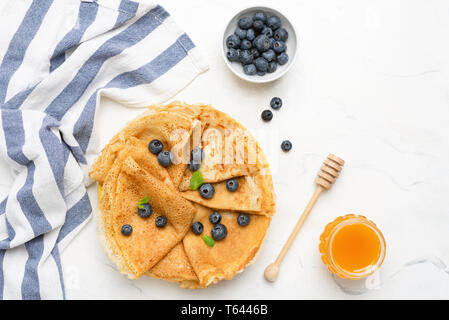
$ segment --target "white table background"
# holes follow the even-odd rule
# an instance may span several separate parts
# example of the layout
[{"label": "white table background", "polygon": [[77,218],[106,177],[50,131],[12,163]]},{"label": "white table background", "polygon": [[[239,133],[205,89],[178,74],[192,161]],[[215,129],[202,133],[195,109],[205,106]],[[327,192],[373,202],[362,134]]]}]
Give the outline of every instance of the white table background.
[{"label": "white table background", "polygon": [[[96,189],[91,187],[89,193],[95,210],[93,218],[61,255],[68,299],[346,299],[449,298],[449,88],[449,1],[397,1],[389,0],[377,1],[343,0],[297,1],[287,0],[265,1],[169,0],[160,2],[201,49],[211,68],[174,98],[192,103],[199,102],[209,103],[240,121],[255,134],[268,156],[272,168],[277,200],[277,211],[256,262],[231,281],[224,281],[206,290],[183,290],[175,284],[145,277],[132,281],[117,272],[96,238]],[[229,71],[222,60],[220,43],[225,23],[240,7],[271,4],[287,14],[296,26],[299,39],[299,50],[295,65],[282,79],[270,84],[250,84],[239,79]],[[387,256],[380,274],[380,285],[364,294],[355,296],[341,290],[320,260],[318,249],[319,237],[326,223],[346,213],[363,214],[373,220],[384,233],[387,243]],[[313,192],[315,175],[326,155],[331,152],[347,160],[344,169],[335,186],[319,200],[285,259],[277,283],[267,283],[263,277],[263,270],[276,256]],[[104,144],[129,119],[142,111],[123,108],[111,101],[103,100],[98,130],[104,131]],[[261,121],[260,114],[273,96],[280,96],[285,103],[268,124]],[[293,150],[287,154],[281,153],[280,144],[285,138],[293,142]]]}]

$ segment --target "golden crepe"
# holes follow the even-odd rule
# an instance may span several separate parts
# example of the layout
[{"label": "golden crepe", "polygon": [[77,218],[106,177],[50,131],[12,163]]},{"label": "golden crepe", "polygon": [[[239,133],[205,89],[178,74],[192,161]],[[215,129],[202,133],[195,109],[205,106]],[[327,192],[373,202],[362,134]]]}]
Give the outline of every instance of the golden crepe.
[{"label": "golden crepe", "polygon": [[[274,194],[270,170],[264,154],[255,140],[243,126],[225,114],[205,105],[191,105],[174,102],[168,105],[152,106],[113,137],[93,165],[89,176],[99,184],[99,237],[109,256],[121,272],[134,279],[144,275],[169,281],[176,281],[183,288],[204,288],[223,279],[230,279],[252,261],[260,248],[275,209]],[[199,168],[205,183],[212,183],[216,194],[210,199],[203,198],[197,190],[190,190],[191,171],[187,167],[193,146],[201,146],[205,155]],[[209,214],[217,210],[222,216],[221,224],[227,227],[227,236],[221,240],[216,240],[213,248],[206,245],[203,235],[211,235],[212,224],[209,220]],[[160,165],[156,155],[149,151],[148,143],[157,138],[173,156],[173,164],[167,167]],[[152,214],[147,219],[138,214],[138,205],[145,197],[152,209]],[[239,183],[239,187],[234,193],[226,189],[226,181],[234,177]],[[238,225],[237,218],[241,212],[248,214],[251,220],[247,226]],[[201,235],[193,234],[191,227],[193,222],[201,222],[204,228]],[[158,216],[164,216],[168,223],[163,227],[157,227],[155,221]],[[122,231],[123,225],[131,225],[132,233],[125,235]]]}]

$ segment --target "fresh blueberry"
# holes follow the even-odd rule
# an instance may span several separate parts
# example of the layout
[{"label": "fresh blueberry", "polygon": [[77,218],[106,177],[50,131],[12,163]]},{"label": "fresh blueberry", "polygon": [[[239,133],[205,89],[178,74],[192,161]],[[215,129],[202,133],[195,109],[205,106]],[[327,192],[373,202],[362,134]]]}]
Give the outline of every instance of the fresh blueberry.
[{"label": "fresh blueberry", "polygon": [[207,199],[211,199],[213,196],[215,191],[213,186],[211,184],[207,183],[202,185],[201,186],[199,189],[200,194],[203,198]]},{"label": "fresh blueberry", "polygon": [[276,55],[274,51],[271,49],[268,50],[263,53],[262,52],[262,57],[268,61],[269,62],[270,62],[276,59]]},{"label": "fresh blueberry", "polygon": [[244,17],[238,20],[238,26],[242,29],[246,30],[252,27],[253,21],[251,17]]},{"label": "fresh blueberry", "polygon": [[167,218],[164,216],[159,216],[155,219],[155,223],[158,228],[162,228],[166,226],[167,222]]},{"label": "fresh blueberry", "polygon": [[271,109],[272,108],[276,110],[281,108],[282,106],[282,99],[278,97],[273,97],[270,102]]},{"label": "fresh blueberry", "polygon": [[240,47],[243,50],[247,50],[251,49],[252,46],[252,42],[251,41],[247,39],[243,39],[241,42]]},{"label": "fresh blueberry", "polygon": [[288,140],[286,140],[281,143],[281,149],[285,152],[287,152],[291,150],[292,148],[292,143]]},{"label": "fresh blueberry", "polygon": [[253,61],[253,56],[249,50],[242,50],[240,56],[240,62],[245,65],[247,64],[251,64]]},{"label": "fresh blueberry", "polygon": [[143,218],[148,218],[152,213],[152,207],[147,203],[143,204],[142,203],[143,208],[138,208],[138,214]]},{"label": "fresh blueberry", "polygon": [[217,224],[212,228],[211,232],[212,238],[215,240],[220,240],[224,239],[227,235],[227,229],[225,225],[221,224]]},{"label": "fresh blueberry", "polygon": [[277,56],[277,62],[281,65],[283,65],[287,63],[289,59],[289,57],[287,53],[283,52],[281,54]]},{"label": "fresh blueberry", "polygon": [[228,48],[238,48],[240,45],[240,39],[237,35],[233,34],[229,36],[228,36],[226,40],[226,44]]},{"label": "fresh blueberry", "polygon": [[200,166],[200,163],[196,163],[193,159],[191,160],[190,161],[188,165],[190,171],[194,172],[198,170]]},{"label": "fresh blueberry", "polygon": [[230,48],[227,52],[227,56],[228,60],[232,62],[239,61],[239,51],[233,48]]},{"label": "fresh blueberry", "polygon": [[255,75],[257,73],[257,69],[254,64],[247,64],[249,65],[244,65],[243,70],[245,74],[250,75]]},{"label": "fresh blueberry", "polygon": [[246,39],[250,41],[253,41],[255,38],[255,31],[252,29],[248,29],[247,32]]},{"label": "fresh blueberry", "polygon": [[238,189],[239,185],[238,180],[233,178],[234,179],[229,179],[226,184],[226,186],[228,190],[228,191],[233,192],[234,192]]},{"label": "fresh blueberry", "polygon": [[260,32],[262,31],[265,26],[264,22],[260,20],[255,20],[253,23],[253,27],[254,31],[259,33]]},{"label": "fresh blueberry", "polygon": [[267,122],[271,120],[272,120],[273,116],[273,114],[270,110],[266,109],[268,110],[264,110],[261,115],[262,120],[266,121]]},{"label": "fresh blueberry", "polygon": [[277,16],[270,16],[267,20],[267,24],[271,29],[275,30],[281,27],[281,21],[279,17]]},{"label": "fresh blueberry", "polygon": [[254,59],[258,58],[260,55],[259,51],[257,50],[258,49],[253,47],[250,51],[253,56]]},{"label": "fresh blueberry", "polygon": [[240,213],[237,218],[237,221],[240,226],[247,226],[249,224],[250,220],[250,216],[248,214],[244,213]]},{"label": "fresh blueberry", "polygon": [[257,75],[259,76],[263,76],[268,72],[264,71],[257,71]]},{"label": "fresh blueberry", "polygon": [[199,235],[203,232],[204,228],[202,223],[197,221],[192,224],[191,229],[194,234]]},{"label": "fresh blueberry", "polygon": [[209,219],[209,220],[213,225],[217,224],[221,221],[221,217],[222,218],[220,213],[216,211],[214,211],[210,214]]},{"label": "fresh blueberry", "polygon": [[283,28],[280,28],[275,31],[273,37],[276,39],[274,40],[283,41],[285,42],[288,38],[288,34],[287,30]]},{"label": "fresh blueberry", "polygon": [[271,43],[268,37],[262,34],[255,38],[254,42],[254,46],[258,49],[259,52],[263,52],[268,50],[269,48],[270,50],[270,45]]},{"label": "fresh blueberry", "polygon": [[264,24],[267,20],[267,14],[266,16],[265,12],[256,12],[253,17],[253,20],[258,20],[263,22]]},{"label": "fresh blueberry", "polygon": [[272,45],[272,49],[278,54],[285,51],[286,50],[286,46],[284,42],[282,41],[275,41]]},{"label": "fresh blueberry", "polygon": [[154,154],[157,154],[162,151],[163,147],[162,141],[155,139],[150,142],[148,147],[150,152]]},{"label": "fresh blueberry", "polygon": [[158,154],[158,161],[161,166],[166,167],[170,166],[172,164],[172,160],[173,160],[171,152],[167,151],[163,151]]},{"label": "fresh blueberry", "polygon": [[247,31],[240,28],[238,26],[234,33],[236,35],[240,38],[238,39],[245,39],[247,35]]},{"label": "fresh blueberry", "polygon": [[273,61],[269,63],[267,71],[268,73],[272,73],[276,71],[277,69],[277,62]]},{"label": "fresh blueberry", "polygon": [[126,236],[129,236],[132,232],[132,226],[128,224],[124,224],[121,229],[122,234]]},{"label": "fresh blueberry", "polygon": [[261,34],[263,34],[268,37],[270,37],[268,38],[272,37],[273,33],[272,29],[268,27],[264,27],[261,32]]},{"label": "fresh blueberry", "polygon": [[255,65],[258,71],[266,71],[268,68],[268,61],[265,59],[261,57],[260,57],[255,60]]}]

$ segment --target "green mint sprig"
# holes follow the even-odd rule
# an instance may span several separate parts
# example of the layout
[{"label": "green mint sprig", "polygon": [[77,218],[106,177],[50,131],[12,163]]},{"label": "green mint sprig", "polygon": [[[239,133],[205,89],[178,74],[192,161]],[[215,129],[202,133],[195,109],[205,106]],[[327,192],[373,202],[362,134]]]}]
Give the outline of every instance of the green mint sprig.
[{"label": "green mint sprig", "polygon": [[215,243],[215,241],[210,237],[206,235],[203,235],[202,238],[206,244],[210,247],[213,247]]},{"label": "green mint sprig", "polygon": [[148,204],[149,202],[149,198],[150,197],[146,196],[140,200],[138,204],[138,208],[141,209],[143,209],[143,204]]},{"label": "green mint sprig", "polygon": [[193,173],[191,178],[190,181],[190,189],[193,190],[197,190],[203,183],[203,178],[202,173],[198,170]]}]

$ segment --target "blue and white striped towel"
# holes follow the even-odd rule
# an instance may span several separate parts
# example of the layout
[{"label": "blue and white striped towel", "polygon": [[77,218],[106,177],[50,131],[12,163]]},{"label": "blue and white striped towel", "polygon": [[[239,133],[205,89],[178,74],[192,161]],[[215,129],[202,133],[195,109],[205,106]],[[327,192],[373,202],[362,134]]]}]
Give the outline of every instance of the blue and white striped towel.
[{"label": "blue and white striped towel", "polygon": [[184,87],[207,68],[189,37],[178,28],[169,15],[162,7],[141,1],[119,0],[17,0],[0,2],[0,106],[1,110],[0,133],[0,160],[9,167],[13,182],[0,206],[0,299],[52,299],[65,298],[63,276],[59,253],[89,219],[92,210],[86,191],[88,166],[99,151],[96,142],[94,126],[96,110],[100,95],[105,95],[131,106],[139,107],[166,100]]}]

